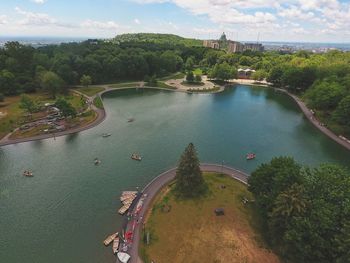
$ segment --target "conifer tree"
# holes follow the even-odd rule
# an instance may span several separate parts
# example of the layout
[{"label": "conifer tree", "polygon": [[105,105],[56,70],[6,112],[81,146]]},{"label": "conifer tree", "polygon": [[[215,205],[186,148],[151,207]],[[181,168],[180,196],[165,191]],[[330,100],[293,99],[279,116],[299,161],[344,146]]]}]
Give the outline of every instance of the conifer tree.
[{"label": "conifer tree", "polygon": [[180,159],[178,167],[176,173],[176,184],[175,189],[178,194],[183,197],[196,197],[201,195],[205,193],[207,189],[207,187],[203,178],[201,170],[200,171],[199,160],[194,146],[191,142],[185,150]]}]

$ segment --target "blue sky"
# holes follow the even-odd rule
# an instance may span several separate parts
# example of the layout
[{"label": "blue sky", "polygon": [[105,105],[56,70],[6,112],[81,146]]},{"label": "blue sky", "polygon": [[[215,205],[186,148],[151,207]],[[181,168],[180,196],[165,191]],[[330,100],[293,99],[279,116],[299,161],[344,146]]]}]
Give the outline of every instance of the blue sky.
[{"label": "blue sky", "polygon": [[0,0],[0,36],[45,36],[80,37],[97,37],[108,38],[122,33],[149,32],[172,33],[188,37],[203,38],[217,38],[224,30],[231,39],[240,40],[256,40],[260,32],[260,40],[275,41],[350,42],[350,0],[345,1],[334,0],[204,0],[47,0]]}]

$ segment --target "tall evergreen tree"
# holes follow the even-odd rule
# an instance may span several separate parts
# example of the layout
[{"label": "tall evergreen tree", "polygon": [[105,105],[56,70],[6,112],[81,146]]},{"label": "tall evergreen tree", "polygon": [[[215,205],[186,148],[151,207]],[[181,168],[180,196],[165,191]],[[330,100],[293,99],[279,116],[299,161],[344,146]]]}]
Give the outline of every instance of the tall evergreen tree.
[{"label": "tall evergreen tree", "polygon": [[176,184],[175,189],[178,194],[183,197],[196,197],[201,195],[205,193],[207,189],[207,187],[203,178],[201,170],[200,171],[199,160],[194,146],[191,142],[185,150],[181,157],[176,173]]}]

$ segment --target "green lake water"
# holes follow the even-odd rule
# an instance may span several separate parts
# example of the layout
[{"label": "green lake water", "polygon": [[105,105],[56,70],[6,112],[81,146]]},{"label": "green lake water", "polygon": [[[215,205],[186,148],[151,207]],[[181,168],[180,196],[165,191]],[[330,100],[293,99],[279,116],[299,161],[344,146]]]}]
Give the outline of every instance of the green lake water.
[{"label": "green lake water", "polygon": [[[350,152],[340,146],[321,133],[306,120],[292,99],[285,95],[269,89],[238,86],[230,88],[221,94],[186,94],[167,91],[147,90],[124,90],[106,94],[104,100],[108,118],[103,123],[96,127],[78,134],[40,141],[24,143],[0,148],[0,262],[57,263],[82,262],[87,263],[114,262],[111,248],[105,248],[102,243],[105,237],[119,229],[122,219],[116,212],[120,206],[119,197],[122,190],[134,190],[137,186],[141,188],[160,173],[176,165],[178,158],[189,142],[193,142],[197,148],[201,162],[224,163],[247,172],[253,171],[260,163],[268,161],[275,156],[286,155],[292,156],[299,162],[313,166],[323,162],[332,162],[350,166]],[[131,161],[130,156],[132,152],[140,152],[144,157],[142,162]],[[252,161],[245,161],[245,154],[249,152],[256,152],[257,158]],[[24,178],[21,173],[26,169],[30,169],[36,175],[32,178]],[[93,161],[96,156],[102,161],[101,166],[94,166]],[[107,132],[113,134],[110,138],[102,138],[101,134]],[[135,118],[135,122],[127,123],[128,118]]]}]

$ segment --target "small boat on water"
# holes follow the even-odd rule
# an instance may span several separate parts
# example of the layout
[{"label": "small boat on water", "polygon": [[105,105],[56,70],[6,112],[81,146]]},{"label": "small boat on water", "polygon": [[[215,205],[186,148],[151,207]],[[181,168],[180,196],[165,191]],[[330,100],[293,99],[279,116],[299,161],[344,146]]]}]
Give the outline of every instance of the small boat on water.
[{"label": "small boat on water", "polygon": [[252,160],[256,158],[256,154],[252,153],[248,153],[246,156],[247,161],[248,160]]},{"label": "small boat on water", "polygon": [[128,121],[130,123],[135,121],[135,119],[133,118],[129,118]]},{"label": "small boat on water", "polygon": [[94,163],[96,165],[98,165],[102,162],[97,158],[95,158]]},{"label": "small boat on water", "polygon": [[119,241],[120,243],[119,238],[118,236],[113,240],[112,249],[114,254],[115,254],[118,252],[119,246]]},{"label": "small boat on water", "polygon": [[103,139],[104,138],[109,137],[113,134],[107,133],[106,133],[102,134]]},{"label": "small boat on water", "polygon": [[33,173],[30,171],[26,170],[23,172],[23,176],[29,177],[33,177]]},{"label": "small boat on water", "polygon": [[138,154],[134,153],[131,155],[131,159],[139,161],[143,160],[142,159],[142,157]]},{"label": "small boat on water", "polygon": [[107,246],[111,244],[118,235],[118,232],[115,233],[107,237],[103,242],[105,246]]},{"label": "small boat on water", "polygon": [[130,256],[129,254],[123,252],[119,252],[118,251],[117,256],[120,262],[125,263],[127,263],[131,257]]}]

